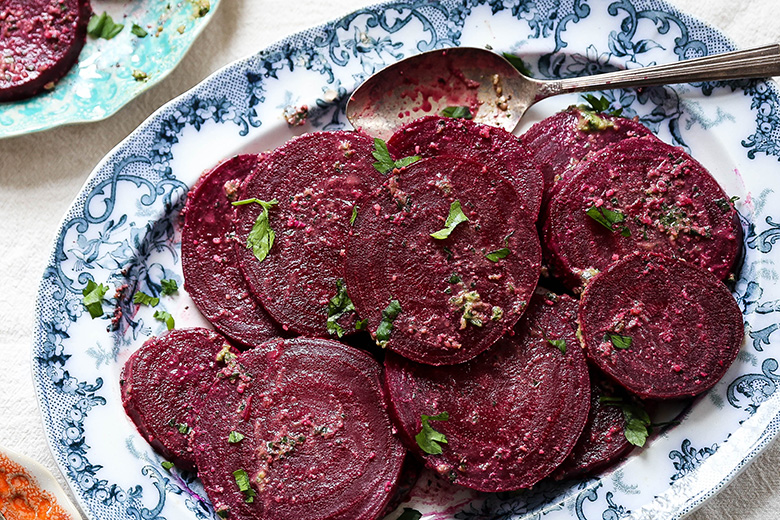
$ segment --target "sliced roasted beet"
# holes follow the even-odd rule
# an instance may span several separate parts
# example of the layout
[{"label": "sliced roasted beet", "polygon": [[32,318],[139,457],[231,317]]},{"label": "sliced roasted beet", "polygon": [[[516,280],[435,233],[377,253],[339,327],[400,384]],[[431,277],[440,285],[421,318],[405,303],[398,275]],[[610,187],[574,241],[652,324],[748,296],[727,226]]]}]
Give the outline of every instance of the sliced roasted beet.
[{"label": "sliced roasted beet", "polygon": [[627,139],[606,147],[580,166],[572,175],[564,179],[550,202],[544,228],[544,241],[552,257],[552,266],[570,287],[576,287],[597,271],[605,269],[613,262],[636,251],[652,251],[687,260],[709,270],[720,280],[729,275],[739,252],[742,232],[737,214],[728,197],[704,167],[679,148],[668,145],[655,138],[643,137]]},{"label": "sliced roasted beet", "polygon": [[246,346],[254,346],[279,335],[281,329],[270,317],[252,295],[239,267],[234,245],[232,216],[234,212],[231,202],[237,200],[238,187],[257,167],[259,158],[255,155],[239,155],[227,160],[202,176],[198,183],[189,193],[185,210],[185,221],[182,233],[182,264],[185,286],[199,310],[221,333]]},{"label": "sliced roasted beet", "polygon": [[[366,353],[330,340],[299,338],[274,341],[244,353],[236,360],[236,377],[223,378],[210,391],[202,409],[195,436],[195,449],[200,477],[216,511],[230,518],[268,520],[372,520],[377,518],[394,495],[406,453],[400,441],[394,437],[380,378],[381,366]],[[244,492],[238,485],[242,475],[246,478]]]},{"label": "sliced roasted beet", "polygon": [[387,143],[396,150],[399,157],[415,155],[430,157],[441,155],[455,155],[483,163],[492,171],[506,177],[513,185],[519,196],[516,210],[527,214],[530,220],[535,220],[540,207],[544,182],[540,171],[532,155],[516,136],[499,128],[474,122],[469,120],[432,116],[427,116],[414,121],[399,129]]},{"label": "sliced roasted beet", "polygon": [[67,73],[76,61],[86,40],[86,29],[92,10],[89,0],[5,0],[0,5],[0,54],[3,58],[0,62],[0,102],[28,98],[53,87],[55,82]]},{"label": "sliced roasted beet", "polygon": [[327,337],[339,328],[343,334],[355,331],[356,314],[340,306],[341,311],[333,312],[332,324],[328,328],[329,302],[343,290],[344,268],[344,248],[356,202],[364,193],[375,188],[382,182],[382,176],[373,165],[374,140],[357,132],[338,131],[313,133],[294,138],[268,155],[241,191],[241,199],[259,199],[268,203],[275,199],[279,204],[269,207],[270,228],[276,233],[273,245],[264,260],[260,261],[246,245],[248,236],[262,210],[260,204],[252,203],[236,207],[235,226],[238,240],[237,249],[241,268],[252,290],[272,317],[286,328],[302,334]]},{"label": "sliced roasted beet", "polygon": [[[518,197],[509,182],[479,163],[450,156],[440,156],[421,160],[392,174],[385,183],[361,204],[347,248],[346,262],[347,284],[352,301],[379,344],[412,360],[430,364],[455,364],[471,359],[489,347],[517,322],[533,292],[540,273],[540,248],[533,222],[517,211]],[[437,239],[430,235],[447,227],[446,218],[459,212],[469,220],[455,225],[448,237]]]},{"label": "sliced roasted beet", "polygon": [[550,199],[554,185],[567,174],[571,173],[581,160],[612,143],[628,138],[652,135],[651,131],[641,123],[633,120],[585,110],[575,106],[571,106],[565,110],[557,113],[535,124],[519,138],[531,153],[542,171],[544,182],[544,205]]},{"label": "sliced roasted beet", "polygon": [[582,337],[588,357],[604,372],[637,396],[648,399],[670,399],[694,396],[707,390],[720,380],[736,357],[744,336],[742,315],[735,300],[725,285],[708,272],[691,263],[652,253],[638,253],[624,258],[593,278],[585,288],[579,314]]},{"label": "sliced roasted beet", "polygon": [[226,353],[233,354],[237,353],[221,335],[204,328],[173,329],[160,336],[150,338],[125,362],[120,380],[122,402],[126,412],[135,424],[139,431],[158,452],[181,468],[190,470],[194,469],[194,458],[189,442],[201,400],[223,366],[219,361]]},{"label": "sliced roasted beet", "polygon": [[[503,491],[530,487],[549,474],[565,459],[578,439],[588,416],[590,387],[586,362],[572,325],[577,311],[576,301],[564,296],[554,298],[540,294],[535,297],[516,329],[517,334],[503,338],[491,349],[469,362],[453,366],[432,367],[412,362],[391,353],[387,354],[385,380],[391,400],[391,412],[397,420],[404,442],[415,452],[424,457],[428,466],[457,484],[484,491]],[[431,429],[445,436],[447,442],[440,441],[441,454],[423,451],[424,441],[418,443],[417,436],[424,433],[423,415]]]},{"label": "sliced roasted beet", "polygon": [[634,398],[619,387],[592,370],[591,375],[591,404],[587,422],[580,437],[569,456],[553,473],[554,479],[562,479],[590,475],[612,465],[634,448],[625,435],[626,420],[621,407],[615,402],[632,404]]}]

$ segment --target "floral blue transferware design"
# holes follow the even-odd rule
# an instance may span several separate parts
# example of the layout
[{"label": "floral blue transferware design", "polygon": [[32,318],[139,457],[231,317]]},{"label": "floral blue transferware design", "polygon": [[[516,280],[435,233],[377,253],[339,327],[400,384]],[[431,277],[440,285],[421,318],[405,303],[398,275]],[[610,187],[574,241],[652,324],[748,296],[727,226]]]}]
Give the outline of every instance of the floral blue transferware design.
[{"label": "floral blue transferware design", "polygon": [[[195,475],[168,471],[125,416],[119,399],[118,380],[123,361],[147,338],[166,329],[149,308],[132,303],[137,290],[161,298],[158,308],[172,313],[179,327],[199,322],[183,289],[173,296],[161,296],[161,279],[181,280],[179,218],[187,192],[203,169],[234,153],[267,149],[302,131],[348,128],[343,109],[353,88],[375,71],[413,53],[456,45],[491,45],[496,51],[522,54],[535,75],[552,78],[646,65],[718,52],[732,48],[727,38],[658,0],[442,0],[414,0],[367,7],[329,24],[290,37],[248,59],[235,63],[163,108],[140,127],[100,164],[66,215],[40,287],[33,354],[36,385],[51,448],[84,510],[94,520],[215,518]],[[478,519],[561,518],[678,518],[720,487],[775,436],[780,422],[777,365],[773,350],[780,311],[775,241],[780,237],[780,219],[769,212],[780,205],[768,179],[780,156],[777,89],[766,82],[728,83],[603,92],[613,107],[639,118],[669,142],[683,145],[706,165],[730,193],[737,196],[745,230],[745,259],[735,281],[735,296],[743,312],[748,338],[739,359],[720,383],[681,415],[681,423],[650,440],[645,457],[631,457],[615,469],[591,480],[542,483],[530,491],[487,495],[460,489],[436,495],[421,483],[402,507],[416,507],[428,518]],[[110,285],[101,317],[93,321],[81,304],[81,292],[89,281]],[[571,96],[538,104],[528,116],[543,117],[579,99]],[[308,122],[302,127],[289,127],[283,118],[290,110],[308,106]],[[641,475],[657,476],[648,485]]]}]

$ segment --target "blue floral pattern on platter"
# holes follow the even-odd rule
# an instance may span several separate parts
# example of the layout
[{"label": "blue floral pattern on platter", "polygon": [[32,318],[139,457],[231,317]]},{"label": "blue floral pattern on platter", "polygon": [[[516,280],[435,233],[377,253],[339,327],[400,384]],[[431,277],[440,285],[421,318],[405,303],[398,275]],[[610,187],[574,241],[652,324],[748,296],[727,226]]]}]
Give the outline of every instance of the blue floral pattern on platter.
[{"label": "blue floral pattern on platter", "polygon": [[[160,109],[100,163],[66,215],[40,287],[33,352],[34,376],[51,448],[80,503],[92,520],[216,518],[195,476],[162,469],[161,460],[125,417],[119,394],[118,376],[125,359],[148,337],[165,329],[148,308],[131,303],[136,290],[158,297],[164,277],[181,281],[178,218],[188,189],[202,171],[234,153],[266,150],[303,131],[349,128],[343,113],[350,92],[370,74],[401,58],[421,51],[458,45],[486,46],[522,55],[536,76],[551,78],[648,65],[730,50],[733,45],[721,34],[659,0],[414,0],[367,7],[329,24],[290,37],[248,59],[235,63]],[[779,341],[780,296],[777,265],[780,218],[770,213],[779,206],[773,183],[780,156],[779,93],[774,85],[760,80],[603,92],[615,108],[648,124],[663,140],[683,146],[708,167],[730,195],[736,195],[744,229],[745,256],[733,288],[749,333],[740,355],[722,381],[681,414],[681,423],[660,433],[640,452],[598,478],[562,483],[543,482],[529,491],[487,495],[456,488],[426,474],[402,507],[415,507],[428,519],[559,519],[678,518],[719,490],[774,437],[780,428],[779,366],[773,351]],[[81,305],[81,291],[90,279],[117,288],[104,308],[115,312],[92,321]],[[158,308],[173,313],[179,326],[198,323],[200,318],[183,290],[175,297],[163,297]],[[578,100],[572,96],[545,100],[530,110],[523,127]],[[310,107],[307,125],[289,128],[283,115],[303,105]]]},{"label": "blue floral pattern on platter", "polygon": [[[99,121],[113,115],[128,102],[161,80],[178,65],[196,38],[209,22],[221,0],[186,0],[178,2],[162,2],[151,0],[140,0],[119,3],[106,0],[93,0],[91,4],[95,13],[108,12],[114,20],[125,25],[122,31],[111,40],[88,38],[76,64],[56,85],[53,90],[28,99],[0,104],[0,138],[22,135],[67,124]],[[134,23],[149,33],[144,37],[139,37],[130,31]],[[146,79],[136,79],[133,71],[141,71]]]}]

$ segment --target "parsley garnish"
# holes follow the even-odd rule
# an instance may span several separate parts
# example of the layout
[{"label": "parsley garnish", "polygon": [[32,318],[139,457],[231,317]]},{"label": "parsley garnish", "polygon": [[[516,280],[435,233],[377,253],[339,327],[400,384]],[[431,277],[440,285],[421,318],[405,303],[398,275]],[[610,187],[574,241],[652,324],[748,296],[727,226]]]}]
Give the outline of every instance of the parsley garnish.
[{"label": "parsley garnish", "polygon": [[231,431],[228,438],[228,442],[233,444],[241,442],[245,437],[244,435],[239,432],[235,431]]},{"label": "parsley garnish", "polygon": [[627,349],[631,347],[632,343],[632,338],[628,336],[624,336],[616,334],[611,333],[607,333],[607,337],[611,342],[615,348],[620,349]]},{"label": "parsley garnish", "polygon": [[508,248],[505,247],[488,253],[484,256],[492,262],[497,262],[502,259],[509,255],[510,251]]},{"label": "parsley garnish", "polygon": [[351,227],[353,225],[357,217],[358,213],[358,208],[356,204],[352,209],[352,213],[349,222]]},{"label": "parsley garnish", "polygon": [[229,508],[225,508],[221,509],[215,510],[216,514],[221,518],[227,518],[229,515]]},{"label": "parsley garnish", "polygon": [[627,237],[631,235],[630,229],[624,225],[615,228],[615,224],[622,224],[625,220],[625,215],[618,210],[609,210],[608,208],[592,206],[585,211],[588,216],[603,226],[613,232],[619,231],[622,236]]},{"label": "parsley garnish", "polygon": [[526,64],[520,57],[507,53],[503,53],[503,57],[509,61],[512,66],[516,69],[522,74],[529,77],[534,77],[530,69]]},{"label": "parsley garnish", "polygon": [[102,284],[96,284],[93,280],[89,280],[86,286],[82,291],[83,298],[82,302],[84,306],[89,312],[92,319],[97,318],[103,315],[102,301],[109,288],[109,287]]},{"label": "parsley garnish", "polygon": [[453,273],[448,280],[448,282],[452,284],[456,284],[462,281],[461,277],[456,273]]},{"label": "parsley garnish", "polygon": [[140,38],[144,38],[148,35],[147,31],[144,29],[139,25],[135,23],[132,24],[131,30],[132,34]]},{"label": "parsley garnish", "polygon": [[393,323],[402,310],[402,309],[398,300],[392,300],[386,308],[382,312],[382,319],[375,333],[377,343],[381,346],[384,347],[390,339],[390,335],[393,327]]},{"label": "parsley garnish", "polygon": [[457,225],[463,222],[468,222],[468,219],[463,212],[459,201],[457,200],[451,203],[449,213],[445,223],[445,228],[430,234],[430,236],[436,239],[446,239],[451,233]]},{"label": "parsley garnish", "polygon": [[375,149],[372,153],[373,157],[378,161],[372,164],[379,172],[384,174],[396,168],[403,168],[415,162],[420,159],[420,156],[410,156],[394,161],[390,155],[387,145],[384,141],[378,138],[374,138]]},{"label": "parsley garnish", "polygon": [[154,313],[153,317],[159,321],[165,322],[168,330],[174,329],[175,325],[175,321],[172,315],[166,311],[158,310]]},{"label": "parsley garnish", "polygon": [[[613,116],[620,116],[622,113],[622,108],[611,110],[610,111],[611,103],[606,97],[602,96],[599,98],[591,94],[586,94],[582,96],[589,105],[590,106],[580,105],[579,108],[584,111],[591,112],[606,113]],[[610,127],[613,124],[609,123]]]},{"label": "parsley garnish", "polygon": [[268,215],[270,210],[273,206],[278,204],[278,200],[274,199],[268,202],[253,198],[233,202],[232,204],[238,206],[253,203],[259,204],[264,209],[258,216],[247,238],[246,248],[253,250],[254,256],[261,262],[265,259],[273,244],[275,237],[275,232],[271,229]]},{"label": "parsley garnish", "polygon": [[446,117],[460,119],[465,119],[469,120],[473,118],[473,116],[468,106],[448,106],[441,111],[441,116]]},{"label": "parsley garnish", "polygon": [[172,426],[176,428],[179,433],[185,435],[189,433],[192,429],[188,424],[184,423],[176,423],[172,421],[173,422]]},{"label": "parsley garnish", "polygon": [[178,290],[178,285],[175,279],[163,279],[160,281],[161,287],[161,295],[167,296],[176,293]]},{"label": "parsley garnish", "polygon": [[235,471],[234,470],[233,474],[236,483],[239,489],[244,495],[244,501],[247,503],[252,503],[257,493],[252,489],[248,475],[244,469],[239,469]]},{"label": "parsley garnish", "polygon": [[163,461],[162,460],[161,465],[166,471],[170,472],[170,470],[174,467],[174,463],[169,461]]},{"label": "parsley garnish", "polygon": [[422,513],[414,509],[410,508],[404,508],[402,514],[396,520],[420,520],[422,517]]},{"label": "parsley garnish", "polygon": [[134,295],[133,302],[141,305],[145,305],[153,307],[159,304],[159,298],[151,296],[141,291],[137,291]]},{"label": "parsley garnish", "polygon": [[336,284],[336,295],[330,299],[327,308],[328,318],[327,316],[326,328],[330,334],[335,334],[340,338],[344,335],[345,331],[337,322],[342,316],[355,310],[354,305],[347,293],[346,285],[343,279],[337,279]]},{"label": "parsley garnish", "polygon": [[624,434],[629,443],[640,447],[644,446],[651,429],[651,421],[649,416],[645,409],[640,406],[616,397],[602,396],[599,401],[608,406],[617,406],[621,408],[625,421],[624,430]]},{"label": "parsley garnish", "polygon": [[434,455],[441,454],[442,450],[441,443],[448,443],[445,435],[438,432],[431,427],[429,422],[430,420],[445,421],[449,420],[449,415],[446,411],[434,416],[421,415],[421,423],[422,427],[420,432],[414,437],[419,447],[426,453]]},{"label": "parsley garnish", "polygon": [[545,338],[548,343],[557,348],[563,353],[565,354],[566,352],[566,343],[564,339],[549,339]]},{"label": "parsley garnish", "polygon": [[121,32],[124,26],[123,24],[116,24],[113,20],[111,16],[104,11],[101,15],[94,14],[90,19],[87,26],[87,34],[95,38],[101,38],[109,40],[113,38]]},{"label": "parsley garnish", "polygon": [[355,326],[355,330],[364,330],[367,328],[368,322],[367,318],[365,319],[356,321]]}]

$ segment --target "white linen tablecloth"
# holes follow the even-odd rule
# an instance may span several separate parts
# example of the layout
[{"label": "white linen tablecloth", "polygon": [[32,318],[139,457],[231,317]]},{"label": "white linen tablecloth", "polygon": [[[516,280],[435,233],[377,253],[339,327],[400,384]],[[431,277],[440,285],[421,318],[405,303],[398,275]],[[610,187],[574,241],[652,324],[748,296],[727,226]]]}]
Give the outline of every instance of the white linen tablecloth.
[{"label": "white linen tablecloth", "polygon": [[[97,162],[162,104],[193,86],[223,65],[263,48],[287,35],[330,20],[371,3],[365,0],[297,0],[290,2],[263,0],[223,0],[211,22],[176,70],[162,82],[130,103],[117,114],[102,122],[60,128],[40,133],[0,141],[0,286],[0,445],[31,457],[50,469],[64,485],[64,481],[48,449],[31,377],[30,355],[37,289],[61,218]],[[693,520],[718,519],[762,520],[780,517],[780,444],[774,443],[723,491],[689,516]],[[780,42],[780,19],[777,0],[671,0],[681,9],[721,29],[741,47]]]}]

